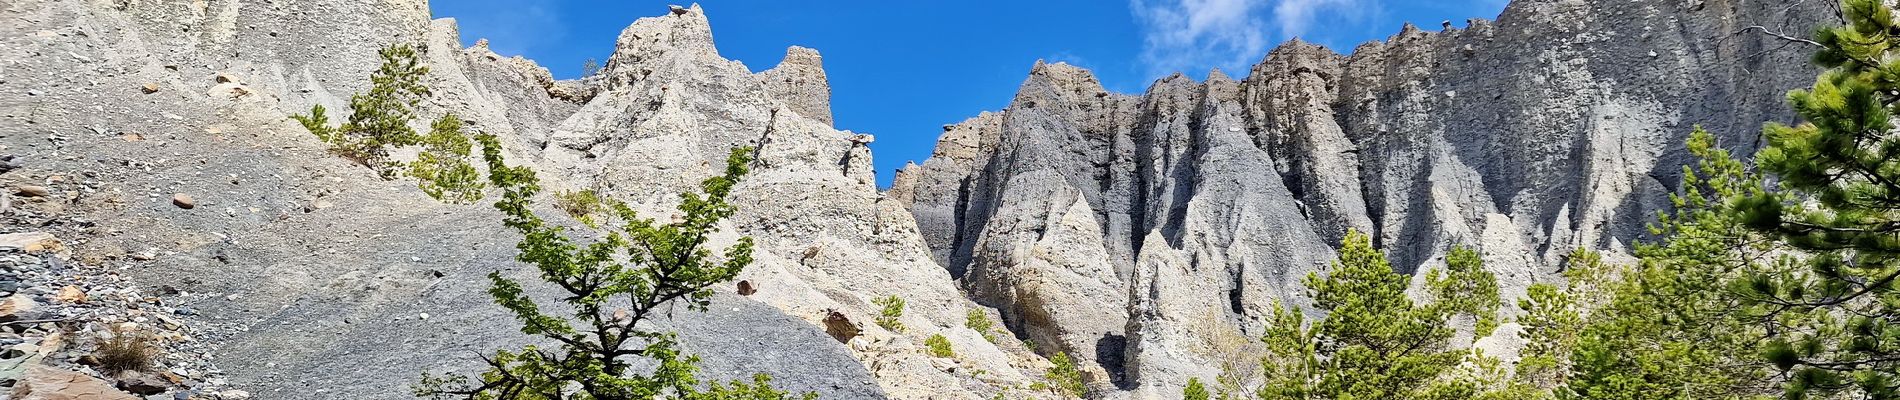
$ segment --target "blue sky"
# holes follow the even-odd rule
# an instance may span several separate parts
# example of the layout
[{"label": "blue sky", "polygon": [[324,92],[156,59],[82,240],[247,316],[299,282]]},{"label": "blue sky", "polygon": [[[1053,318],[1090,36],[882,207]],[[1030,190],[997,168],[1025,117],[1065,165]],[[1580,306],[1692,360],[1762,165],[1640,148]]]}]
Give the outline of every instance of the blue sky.
[{"label": "blue sky", "polygon": [[[1205,0],[861,1],[819,2],[772,0],[737,0],[701,3],[711,21],[717,47],[724,57],[741,61],[756,72],[776,65],[791,44],[819,49],[832,87],[833,110],[837,128],[876,135],[874,153],[880,185],[887,185],[897,167],[927,158],[943,125],[1005,106],[1037,59],[1065,62],[1092,69],[1111,91],[1138,93],[1155,79],[1180,71],[1200,80],[1214,67],[1239,78],[1277,44],[1296,36],[1346,53],[1362,42],[1387,38],[1408,21],[1434,31],[1444,19],[1461,26],[1467,18],[1496,18],[1505,0]],[[620,30],[639,17],[666,14],[668,1],[624,0],[432,0],[434,16],[458,18],[465,45],[486,37],[496,53],[527,56],[553,71],[557,78],[577,77],[586,58],[606,59]]]}]

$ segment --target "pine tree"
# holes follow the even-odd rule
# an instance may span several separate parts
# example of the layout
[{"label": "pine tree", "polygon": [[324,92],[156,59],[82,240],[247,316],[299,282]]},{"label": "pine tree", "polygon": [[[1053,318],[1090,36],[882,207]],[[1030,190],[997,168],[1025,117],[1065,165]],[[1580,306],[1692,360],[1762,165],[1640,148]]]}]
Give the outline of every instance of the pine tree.
[{"label": "pine tree", "polygon": [[1182,400],[1209,400],[1211,395],[1205,385],[1201,383],[1198,378],[1191,378],[1183,389]]},{"label": "pine tree", "polygon": [[344,123],[337,127],[329,127],[325,108],[320,105],[314,106],[309,114],[292,116],[321,140],[331,145],[332,152],[376,170],[386,179],[395,179],[402,170],[400,162],[389,159],[389,150],[394,147],[411,146],[421,142],[422,136],[409,126],[422,99],[430,95],[430,90],[422,81],[430,69],[420,61],[417,47],[407,44],[395,44],[378,51],[383,63],[371,75],[372,84],[369,91],[351,96],[349,105],[351,112]]},{"label": "pine tree", "polygon": [[[532,169],[504,164],[496,137],[480,136],[491,185],[502,190],[502,198],[494,206],[506,215],[504,224],[526,236],[518,245],[518,260],[536,267],[542,279],[568,294],[561,298],[570,317],[552,316],[526,294],[522,284],[492,271],[490,295],[522,323],[522,332],[559,342],[557,350],[532,345],[518,351],[503,350],[486,359],[489,369],[473,379],[461,376],[426,376],[415,394],[435,398],[504,399],[650,399],[663,397],[693,399],[762,398],[777,399],[788,395],[771,389],[765,377],[750,384],[712,385],[703,392],[694,376],[696,357],[678,351],[675,333],[645,329],[640,324],[668,304],[685,304],[689,310],[703,311],[709,303],[713,285],[730,280],[752,261],[752,240],[746,236],[717,253],[707,247],[718,222],[730,216],[736,207],[726,201],[734,185],[748,172],[749,149],[733,149],[723,174],[702,181],[699,193],[682,193],[678,219],[662,225],[641,217],[624,203],[609,201],[608,206],[620,224],[598,241],[583,245],[568,237],[563,227],[545,222],[532,211],[532,201],[541,189]],[[631,357],[649,358],[655,366],[651,372],[637,371]]]},{"label": "pine tree", "polygon": [[[479,172],[471,163],[472,143],[459,118],[450,112],[433,121],[429,135],[420,134],[410,127],[424,98],[431,94],[423,80],[430,69],[420,61],[417,47],[405,44],[387,46],[378,52],[383,62],[371,77],[371,90],[351,96],[350,114],[342,125],[331,127],[324,107],[316,104],[308,114],[291,116],[330,147],[331,152],[375,170],[383,179],[395,179],[405,173],[418,180],[418,187],[435,199],[452,203],[471,203],[480,199],[484,189]],[[407,164],[390,158],[392,149],[412,146],[423,146],[414,164]]]},{"label": "pine tree", "polygon": [[[1528,349],[1540,357],[1553,357],[1570,350],[1568,375],[1559,393],[1586,399],[1694,399],[1758,397],[1770,392],[1772,383],[1752,351],[1763,332],[1742,312],[1750,306],[1731,289],[1748,272],[1774,267],[1763,262],[1769,251],[1755,235],[1750,235],[1733,213],[1727,212],[1724,199],[1760,190],[1761,180],[1717,145],[1712,135],[1698,128],[1687,141],[1689,151],[1701,160],[1695,169],[1684,166],[1682,194],[1672,196],[1675,214],[1662,216],[1651,229],[1662,241],[1637,245],[1638,265],[1616,272],[1621,276],[1602,287],[1610,298],[1602,305],[1589,308],[1588,321],[1570,345],[1569,331],[1539,332],[1547,337]],[[1571,316],[1555,310],[1530,328],[1565,329]],[[1546,296],[1547,306],[1578,301],[1574,294],[1562,300]],[[1595,259],[1573,260],[1596,264]]]},{"label": "pine tree", "polygon": [[[431,198],[452,203],[471,203],[483,199],[488,185],[500,190],[503,198],[493,205],[506,216],[502,224],[523,234],[516,260],[535,266],[540,278],[568,295],[561,298],[570,317],[551,315],[526,295],[525,286],[496,272],[489,273],[491,297],[523,324],[522,332],[558,342],[557,350],[533,346],[483,357],[490,369],[474,377],[425,375],[414,391],[422,397],[509,400],[565,399],[612,400],[671,398],[694,400],[775,400],[795,398],[770,386],[770,377],[759,373],[751,382],[711,383],[701,390],[694,375],[698,358],[678,351],[675,333],[646,329],[639,325],[664,305],[681,304],[700,312],[708,305],[712,285],[730,280],[752,261],[752,240],[745,236],[716,255],[707,245],[717,223],[732,215],[736,207],[726,201],[733,187],[748,171],[750,149],[733,148],[722,174],[702,181],[699,192],[681,193],[680,218],[662,225],[641,217],[625,204],[585,190],[585,196],[559,196],[561,205],[591,228],[600,229],[592,214],[601,213],[620,223],[597,240],[581,244],[561,226],[544,221],[532,210],[541,186],[532,168],[506,165],[497,137],[479,133],[471,140],[460,119],[449,113],[435,120],[426,136],[409,128],[422,98],[430,93],[422,78],[429,69],[420,63],[415,46],[397,45],[382,49],[383,64],[372,74],[372,90],[352,97],[350,119],[332,128],[322,106],[314,106],[310,114],[293,116],[335,152],[370,167],[389,180],[405,169]],[[414,164],[387,159],[391,148],[424,146]],[[479,169],[469,163],[475,141],[481,144],[487,183]],[[650,359],[652,371],[636,371],[633,356]]]},{"label": "pine tree", "polygon": [[600,63],[595,58],[589,58],[583,62],[582,69],[582,78],[591,77],[598,74],[601,69]]},{"label": "pine tree", "polygon": [[1733,201],[1733,212],[1742,223],[1803,255],[1783,262],[1800,266],[1751,272],[1739,289],[1754,306],[1747,311],[1762,319],[1767,337],[1761,355],[1786,377],[1785,395],[1792,398],[1846,396],[1880,399],[1900,397],[1900,302],[1894,283],[1900,276],[1900,140],[1891,119],[1900,106],[1900,32],[1891,9],[1879,0],[1844,0],[1840,9],[1847,25],[1818,31],[1813,42],[1822,46],[1813,60],[1827,69],[1810,89],[1793,91],[1787,97],[1804,123],[1792,126],[1771,123],[1764,132],[1768,144],[1756,156],[1757,167],[1778,179],[1779,190],[1741,194]]},{"label": "pine tree", "polygon": [[1419,398],[1430,395],[1436,382],[1467,358],[1468,353],[1451,345],[1455,330],[1448,322],[1453,315],[1472,314],[1479,321],[1494,319],[1497,300],[1495,279],[1483,269],[1476,252],[1458,246],[1450,253],[1447,278],[1428,278],[1428,288],[1440,301],[1417,305],[1405,294],[1410,278],[1393,270],[1383,255],[1371,246],[1368,236],[1350,231],[1343,242],[1337,260],[1325,276],[1313,272],[1304,281],[1316,307],[1327,315],[1308,326],[1300,310],[1276,306],[1264,339],[1268,355],[1263,361],[1266,385],[1258,392],[1264,399],[1364,399]]}]

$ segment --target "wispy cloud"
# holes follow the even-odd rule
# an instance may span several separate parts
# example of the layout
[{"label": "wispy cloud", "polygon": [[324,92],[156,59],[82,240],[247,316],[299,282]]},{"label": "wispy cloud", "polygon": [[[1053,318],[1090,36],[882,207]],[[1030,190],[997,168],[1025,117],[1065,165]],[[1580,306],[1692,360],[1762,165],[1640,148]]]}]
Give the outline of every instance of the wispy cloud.
[{"label": "wispy cloud", "polygon": [[1325,11],[1343,11],[1360,8],[1359,0],[1280,0],[1273,9],[1273,17],[1280,30],[1282,37],[1290,39],[1306,34],[1316,20]]},{"label": "wispy cloud", "polygon": [[1085,68],[1091,68],[1094,64],[1087,59],[1070,51],[1064,50],[1050,55],[1044,58],[1045,61],[1052,62],[1059,62]]},{"label": "wispy cloud", "polygon": [[[1353,10],[1366,10],[1363,0],[1130,0],[1130,6],[1144,37],[1141,58],[1151,76],[1180,72],[1196,73],[1217,67],[1230,71],[1244,71],[1246,67],[1263,56],[1272,42],[1307,35],[1321,17],[1339,17],[1351,19]],[[1277,28],[1278,37],[1268,37],[1269,26]]]}]

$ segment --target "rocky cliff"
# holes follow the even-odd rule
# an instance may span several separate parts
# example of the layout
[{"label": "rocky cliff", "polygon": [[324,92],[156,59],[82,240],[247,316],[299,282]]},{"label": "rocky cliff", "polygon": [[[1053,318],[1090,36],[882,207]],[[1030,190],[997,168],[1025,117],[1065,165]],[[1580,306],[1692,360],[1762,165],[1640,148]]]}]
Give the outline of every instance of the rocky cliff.
[{"label": "rocky cliff", "polygon": [[[1412,28],[1344,55],[1297,41],[1273,51],[1244,78],[1171,76],[1139,95],[1109,93],[1088,71],[1062,64],[1036,64],[1011,107],[947,127],[932,159],[902,171],[887,193],[875,188],[868,135],[832,128],[827,80],[819,52],[794,46],[779,65],[758,73],[717,53],[711,23],[697,6],[658,10],[625,29],[599,75],[560,82],[530,60],[498,56],[483,44],[463,48],[454,20],[431,20],[423,0],[194,1],[122,0],[25,0],[0,4],[0,185],[0,234],[59,238],[66,251],[48,255],[0,245],[3,274],[122,300],[60,306],[62,315],[107,315],[40,325],[29,332],[63,331],[82,348],[104,337],[107,324],[160,330],[168,353],[158,365],[182,389],[208,396],[232,387],[270,399],[403,398],[420,371],[467,372],[479,353],[529,342],[483,292],[489,270],[533,282],[532,271],[512,260],[516,238],[486,207],[439,204],[415,188],[337,157],[287,116],[321,104],[335,111],[368,86],[378,47],[419,43],[430,69],[423,117],[455,113],[473,128],[502,137],[510,160],[539,170],[552,190],[592,188],[660,214],[739,145],[757,149],[755,171],[734,192],[742,207],[719,240],[756,237],[759,260],[740,277],[758,291],[721,288],[710,312],[666,320],[705,361],[705,378],[730,379],[770,372],[781,387],[836,398],[1054,398],[1034,388],[1056,351],[1078,357],[1095,397],[1169,398],[1188,377],[1206,378],[1250,360],[1263,311],[1276,302],[1303,305],[1297,278],[1326,266],[1334,242],[1350,228],[1368,232],[1408,271],[1430,268],[1448,243],[1476,244],[1509,291],[1550,277],[1557,255],[1577,246],[1618,249],[1639,238],[1685,160],[1677,144],[1692,124],[1709,126],[1735,148],[1750,148],[1757,123],[1786,119],[1779,93],[1812,79],[1803,48],[1741,30],[1752,25],[1796,33],[1831,16],[1820,1],[1526,0],[1513,3],[1500,19],[1434,33]],[[903,330],[878,327],[876,297],[904,297]],[[824,331],[833,311],[863,332],[842,344]],[[0,286],[39,302],[73,304],[62,292]],[[939,333],[953,343],[954,357],[930,357],[920,343]],[[77,353],[49,353],[46,363],[84,372],[90,369]],[[977,332],[964,322],[971,315],[1003,321],[1008,331]]]},{"label": "rocky cliff", "polygon": [[[1016,332],[1089,359],[1095,388],[1166,397],[1192,377],[1210,379],[1226,367],[1246,368],[1247,353],[1273,303],[1305,304],[1299,278],[1326,267],[1336,243],[1349,229],[1368,233],[1405,273],[1438,267],[1449,245],[1477,246],[1510,299],[1534,282],[1553,280],[1561,255],[1575,248],[1626,250],[1667,202],[1687,159],[1681,141],[1696,124],[1720,133],[1724,145],[1746,152],[1754,146],[1761,122],[1790,120],[1781,93],[1810,83],[1815,69],[1804,61],[1810,49],[1751,29],[1800,33],[1834,17],[1824,2],[1519,0],[1511,3],[1496,22],[1478,20],[1432,33],[1409,25],[1383,42],[1366,43],[1346,56],[1299,40],[1283,44],[1239,79],[1216,71],[1200,82],[1179,74],[1159,81],[1140,94],[1110,93],[1085,69],[1038,62],[1008,108],[947,126],[932,158],[901,170],[890,192],[914,214],[934,260],[945,265],[978,303],[999,308]],[[1490,343],[1500,352],[1512,353],[1510,343]]]}]

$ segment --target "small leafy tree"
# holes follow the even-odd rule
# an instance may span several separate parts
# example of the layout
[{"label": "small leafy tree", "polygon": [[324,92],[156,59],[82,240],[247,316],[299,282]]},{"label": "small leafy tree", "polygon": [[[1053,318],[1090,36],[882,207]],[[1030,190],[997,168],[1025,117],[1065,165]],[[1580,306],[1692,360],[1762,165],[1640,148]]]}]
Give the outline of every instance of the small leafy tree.
[{"label": "small leafy tree", "polygon": [[[776,389],[770,385],[771,377],[766,374],[755,374],[752,382],[734,381],[727,385],[723,385],[717,382],[710,383],[708,390],[687,396],[686,400],[788,400],[794,398],[789,392]],[[807,400],[813,400],[818,398],[818,394],[809,392],[795,398]]]},{"label": "small leafy tree", "polygon": [[888,330],[896,332],[903,332],[905,327],[900,320],[904,312],[905,304],[905,300],[895,295],[883,297],[873,299],[873,304],[880,306],[880,314],[875,320],[876,324]]}]

